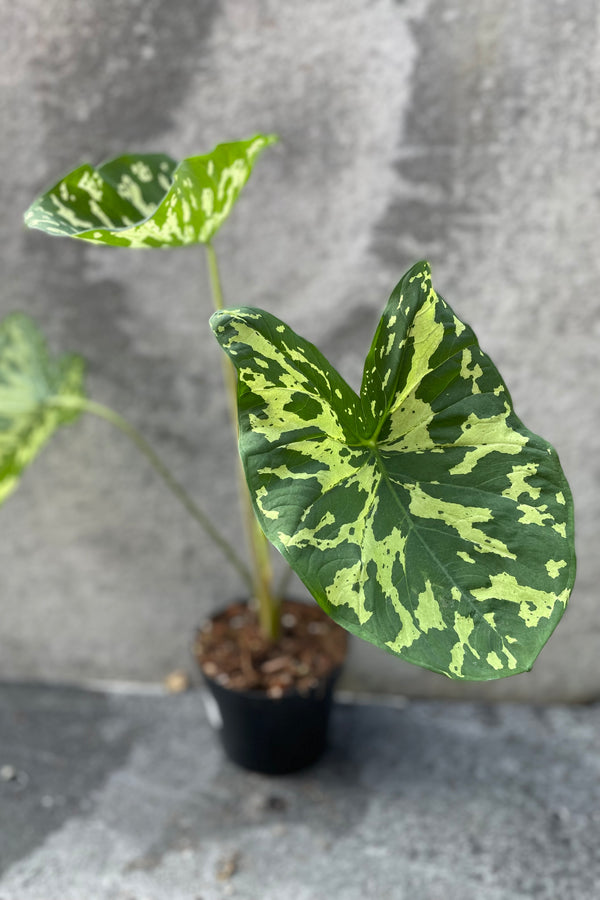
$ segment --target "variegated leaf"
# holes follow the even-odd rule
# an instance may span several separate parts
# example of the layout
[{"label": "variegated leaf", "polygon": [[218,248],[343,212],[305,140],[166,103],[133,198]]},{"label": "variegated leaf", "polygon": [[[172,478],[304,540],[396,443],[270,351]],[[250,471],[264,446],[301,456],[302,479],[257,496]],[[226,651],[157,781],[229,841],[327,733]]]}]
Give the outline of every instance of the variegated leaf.
[{"label": "variegated leaf", "polygon": [[572,496],[553,447],[527,429],[514,413],[509,393],[493,363],[481,350],[472,331],[433,290],[428,264],[418,263],[403,277],[387,304],[366,361],[360,398],[315,348],[270,314],[251,308],[220,311],[210,319],[216,337],[237,368],[241,455],[260,525],[326,611],[350,631],[414,663],[458,679],[489,680],[528,670],[561,617],[575,578]]},{"label": "variegated leaf", "polygon": [[95,168],[86,164],[74,170],[34,202],[24,216],[27,225],[53,235],[70,236],[95,243],[139,248],[176,246],[209,242],[229,214],[261,151],[278,139],[273,135],[257,135],[249,140],[218,145],[210,154],[185,159],[178,163],[168,156],[160,154],[125,155]]},{"label": "variegated leaf", "polygon": [[[57,428],[61,425],[71,421],[77,416],[76,401],[83,397],[83,361],[79,356],[67,355],[54,359],[49,356],[44,339],[32,320],[21,314],[11,314],[0,323],[0,504],[15,489],[22,472],[34,459]],[[71,408],[62,408],[55,403],[66,400],[75,402]]]}]

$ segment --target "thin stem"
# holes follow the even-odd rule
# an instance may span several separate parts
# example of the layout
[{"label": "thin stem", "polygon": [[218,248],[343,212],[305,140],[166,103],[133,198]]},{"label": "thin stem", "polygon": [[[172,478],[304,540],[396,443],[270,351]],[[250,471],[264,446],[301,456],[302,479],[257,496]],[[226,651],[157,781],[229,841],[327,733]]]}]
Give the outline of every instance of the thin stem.
[{"label": "thin stem", "polygon": [[[279,602],[272,592],[272,573],[269,552],[269,544],[255,516],[240,459],[239,473],[240,499],[247,534],[251,560],[251,574],[254,594],[258,609],[258,615],[262,631],[270,640],[275,640],[279,634]],[[237,443],[239,434],[237,410],[237,377],[233,364],[222,354],[223,375],[228,401],[229,412]],[[206,248],[210,282],[214,306],[216,310],[222,309],[224,305],[223,295],[216,255],[212,244],[206,243]]]},{"label": "thin stem", "polygon": [[189,495],[158,456],[143,436],[125,419],[113,410],[99,403],[79,397],[53,398],[50,405],[81,410],[101,418],[115,426],[127,436],[153,467],[173,494],[221,550],[246,584],[251,588],[253,582],[249,570],[229,543],[213,525],[210,519]]},{"label": "thin stem", "polygon": [[209,272],[213,302],[216,311],[224,308],[224,301],[219,272],[215,250],[211,243],[206,243],[206,249],[208,262]]},{"label": "thin stem", "polygon": [[[220,356],[230,418],[234,431],[237,444],[238,432],[237,407],[237,376],[234,367],[223,352]],[[212,244],[206,243],[206,249],[211,290],[214,308],[218,311],[224,307],[223,295],[220,278],[216,255]],[[242,489],[245,490],[245,482],[242,482]]]}]

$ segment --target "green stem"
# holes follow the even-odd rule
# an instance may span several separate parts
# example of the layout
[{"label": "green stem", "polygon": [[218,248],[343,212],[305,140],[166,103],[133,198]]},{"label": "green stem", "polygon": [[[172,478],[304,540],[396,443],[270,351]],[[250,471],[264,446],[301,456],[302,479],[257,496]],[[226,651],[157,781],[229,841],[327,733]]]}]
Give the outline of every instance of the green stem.
[{"label": "green stem", "polygon": [[213,303],[215,310],[221,310],[224,306],[224,302],[218,266],[215,250],[211,243],[206,243],[206,249]]},{"label": "green stem", "polygon": [[79,397],[54,398],[51,405],[80,410],[90,413],[109,422],[126,435],[149,462],[173,494],[220,549],[247,585],[252,588],[252,577],[247,567],[238,556],[230,544],[213,525],[210,519],[195,502],[158,456],[143,436],[125,419],[113,410],[99,403]]},{"label": "green stem", "polygon": [[[259,621],[263,632],[269,639],[276,640],[279,634],[279,600],[272,594],[272,573],[269,552],[269,545],[255,516],[240,459],[239,473],[240,499],[247,535],[251,561],[251,575],[254,594],[257,605]],[[237,443],[239,432],[237,410],[237,377],[233,364],[222,354],[223,375],[228,401],[229,412]],[[223,295],[216,255],[212,244],[206,243],[206,248],[210,282],[214,306],[217,311],[224,307]]]}]

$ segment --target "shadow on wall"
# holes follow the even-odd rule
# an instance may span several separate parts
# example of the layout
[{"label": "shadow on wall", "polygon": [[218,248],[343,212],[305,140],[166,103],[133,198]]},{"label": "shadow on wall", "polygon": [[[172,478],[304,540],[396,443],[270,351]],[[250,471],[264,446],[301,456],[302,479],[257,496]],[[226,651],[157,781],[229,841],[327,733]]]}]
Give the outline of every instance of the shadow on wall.
[{"label": "shadow on wall", "polygon": [[482,216],[493,214],[497,199],[493,189],[498,159],[504,151],[503,138],[515,123],[515,107],[523,102],[523,89],[518,66],[504,58],[512,45],[510,38],[514,16],[509,5],[468,7],[446,0],[433,3],[425,20],[410,23],[418,49],[413,81],[412,100],[403,124],[401,147],[395,168],[399,176],[401,195],[392,201],[375,230],[373,249],[385,264],[395,270],[403,270],[419,257],[439,261],[451,255],[454,234],[480,230]]},{"label": "shadow on wall", "polygon": [[[172,122],[171,113],[187,90],[192,77],[202,68],[205,48],[220,7],[218,0],[181,0],[176,4],[167,4],[160,0],[145,0],[124,4],[116,0],[105,0],[101,16],[93,4],[80,0],[69,4],[50,4],[40,17],[52,17],[51,48],[41,38],[33,65],[32,77],[43,114],[46,152],[53,172],[75,165],[78,151],[80,158],[97,162],[120,152],[167,130]],[[78,146],[65,139],[65,135],[77,135]]]}]

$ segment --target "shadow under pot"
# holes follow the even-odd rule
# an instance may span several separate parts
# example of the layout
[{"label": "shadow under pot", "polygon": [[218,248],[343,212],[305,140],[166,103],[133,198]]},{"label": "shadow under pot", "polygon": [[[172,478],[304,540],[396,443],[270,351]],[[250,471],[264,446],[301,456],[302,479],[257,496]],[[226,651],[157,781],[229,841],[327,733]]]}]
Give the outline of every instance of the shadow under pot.
[{"label": "shadow under pot", "polygon": [[207,689],[205,700],[209,720],[218,733],[227,756],[239,766],[265,774],[280,775],[301,770],[316,762],[325,750],[334,688],[347,652],[347,633],[330,619],[316,604],[283,600],[281,614],[281,634],[277,642],[270,642],[262,635],[254,611],[244,602],[236,602],[211,618],[196,635],[195,652]]}]

